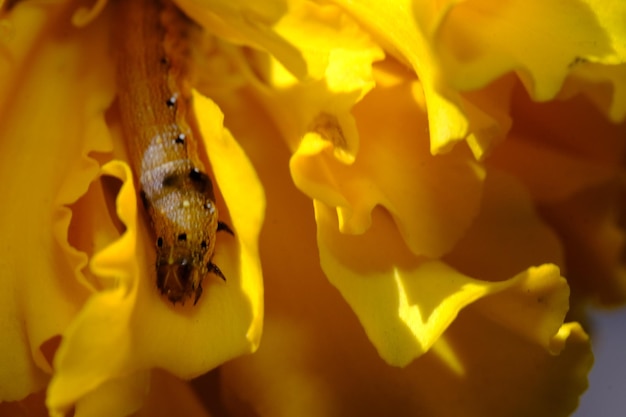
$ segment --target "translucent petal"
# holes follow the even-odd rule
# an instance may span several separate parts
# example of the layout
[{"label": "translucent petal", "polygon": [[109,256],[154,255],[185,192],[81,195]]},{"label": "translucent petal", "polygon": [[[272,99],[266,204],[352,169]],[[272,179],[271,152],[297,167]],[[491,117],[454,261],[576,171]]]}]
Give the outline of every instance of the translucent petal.
[{"label": "translucent petal", "polygon": [[176,0],[177,5],[188,15],[210,32],[235,44],[252,46],[259,49],[269,51],[295,74],[300,77],[304,76],[307,70],[306,64],[298,50],[274,30],[274,26],[286,13],[290,2],[285,0],[278,0],[264,1],[261,6],[257,1],[245,0],[231,1],[227,0],[213,1],[206,1]]}]

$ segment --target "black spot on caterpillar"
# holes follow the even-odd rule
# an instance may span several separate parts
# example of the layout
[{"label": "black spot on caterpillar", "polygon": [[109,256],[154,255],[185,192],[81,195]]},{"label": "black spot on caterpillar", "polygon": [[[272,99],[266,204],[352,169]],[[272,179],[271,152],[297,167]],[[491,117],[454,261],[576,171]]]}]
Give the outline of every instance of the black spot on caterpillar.
[{"label": "black spot on caterpillar", "polygon": [[118,59],[118,101],[123,131],[141,199],[148,214],[153,232],[156,238],[156,283],[159,290],[173,303],[184,302],[192,296],[196,304],[202,293],[202,281],[207,274],[212,273],[225,280],[223,273],[212,261],[217,232],[223,230],[232,234],[232,230],[219,220],[212,183],[199,156],[198,133],[191,128],[190,100],[191,96],[189,77],[191,73],[190,54],[193,38],[190,34],[200,29],[168,0],[118,0],[118,7],[121,37],[116,43],[120,48]]}]

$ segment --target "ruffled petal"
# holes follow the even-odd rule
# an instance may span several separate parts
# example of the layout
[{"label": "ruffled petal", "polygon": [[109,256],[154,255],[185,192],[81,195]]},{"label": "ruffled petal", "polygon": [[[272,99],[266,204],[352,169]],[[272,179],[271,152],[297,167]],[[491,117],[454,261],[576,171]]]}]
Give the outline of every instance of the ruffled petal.
[{"label": "ruffled petal", "polygon": [[[438,257],[450,250],[468,227],[478,211],[484,173],[468,152],[456,151],[446,155],[432,156],[429,151],[426,116],[422,107],[421,85],[416,81],[411,81],[389,88],[378,88],[370,93],[353,110],[361,137],[361,144],[358,157],[354,164],[347,166],[336,160],[330,152],[333,148],[332,142],[316,134],[307,134],[290,162],[292,175],[297,186],[312,198],[336,209],[341,232],[351,234],[362,234],[370,227],[372,212],[376,206],[384,207],[390,214],[410,250],[417,256]],[[393,232],[389,235],[391,240],[396,236]]]},{"label": "ruffled petal", "polygon": [[[482,298],[516,288],[513,296],[501,295],[493,299],[501,299],[500,306],[516,306],[516,311],[522,312],[519,305],[529,304],[539,297],[545,300],[535,305],[539,311],[535,314],[555,323],[561,323],[567,310],[569,292],[564,280],[558,275],[558,269],[545,267],[536,271],[530,270],[511,279],[495,283],[473,279],[462,274],[441,262],[424,262],[410,255],[397,239],[390,238],[392,229],[382,212],[376,219],[377,223],[366,234],[355,239],[332,232],[337,226],[330,220],[333,212],[317,204],[316,215],[319,229],[318,236],[322,267],[331,282],[335,285],[358,316],[372,342],[385,360],[394,365],[403,366],[424,353],[435,343],[456,317],[460,310]],[[529,316],[508,314],[507,307],[497,313],[516,323],[506,323],[514,329],[514,324],[524,326],[528,325],[533,332],[542,331]],[[546,289],[527,289],[547,285]]]},{"label": "ruffled petal", "polygon": [[626,298],[626,276],[622,259],[626,237],[623,225],[624,196],[623,173],[623,159],[626,152],[626,123],[613,124],[582,94],[566,100],[540,104],[531,102],[524,92],[518,90],[514,97],[512,116],[518,122],[507,139],[490,156],[486,162],[510,173],[524,183],[548,224],[558,233],[564,248],[564,267],[573,290],[573,298],[577,303],[591,300],[610,305],[622,303]]},{"label": "ruffled petal", "polygon": [[[310,201],[297,192],[281,172],[289,154],[269,140],[261,146],[251,139],[245,149],[255,149],[251,154],[269,196],[267,227],[261,237],[266,286],[266,322],[263,342],[255,355],[238,358],[221,367],[222,389],[228,411],[233,414],[255,413],[280,416],[359,415],[500,416],[511,415],[564,416],[571,412],[586,384],[586,375],[591,365],[591,353],[588,338],[577,324],[561,324],[567,309],[568,286],[556,267],[548,265],[526,271],[508,280],[501,276],[500,282],[458,280],[457,285],[470,284],[458,294],[450,293],[441,301],[450,305],[467,304],[429,351],[403,368],[391,367],[381,359],[350,306],[327,284],[314,251],[316,227],[320,227],[319,214],[316,222],[306,215],[310,209]],[[375,290],[380,280],[375,275],[361,276],[359,293],[371,290],[369,308],[371,317],[396,315],[388,324],[386,337],[391,338],[395,332],[410,333],[409,326],[417,326],[419,313],[433,322],[443,323],[456,307],[434,309],[436,290],[454,282],[445,275],[432,275],[415,285],[403,276],[390,274],[388,293]],[[381,274],[374,266],[401,259],[396,269],[407,268],[410,262],[388,245],[391,240],[383,234],[372,240],[379,244],[365,256],[354,256],[354,271]],[[347,251],[368,237],[341,235],[337,246]],[[443,265],[433,263],[424,267],[463,279],[463,274]],[[371,234],[381,219],[390,224],[389,217],[375,211]],[[389,344],[388,349],[397,354],[408,347]],[[384,305],[392,291],[396,292],[395,303]],[[527,245],[535,244],[547,235],[539,233]],[[405,284],[404,301],[400,300],[399,283]],[[238,137],[246,131],[253,135],[253,128],[237,130]],[[251,116],[259,130],[263,120]],[[411,334],[411,347],[415,348],[418,339]],[[535,216],[536,228],[544,227]],[[336,223],[330,232],[338,236]],[[400,313],[408,320],[400,325]],[[334,219],[333,209],[328,209],[329,218]],[[490,185],[487,192],[498,194]]]},{"label": "ruffled petal", "polygon": [[197,1],[185,0],[176,0],[177,5],[189,16],[204,27],[208,31],[234,44],[251,46],[257,49],[269,51],[275,56],[298,77],[303,77],[307,71],[306,63],[297,48],[277,33],[275,27],[279,20],[286,15],[290,2],[286,0],[275,0],[259,2],[252,0],[239,0],[235,1],[225,0],[216,1],[212,0]]},{"label": "ruffled petal", "polygon": [[[337,0],[338,4],[369,29],[392,54],[411,65],[424,85],[433,153],[449,150],[455,142],[467,137],[476,156],[480,158],[492,147],[491,141],[501,138],[506,129],[494,106],[483,108],[465,93],[484,87],[513,71],[521,78],[535,100],[547,100],[555,97],[570,74],[581,82],[575,89],[589,91],[585,84],[608,82],[614,91],[606,94],[589,93],[614,121],[621,120],[625,115],[623,64],[626,59],[623,24],[624,6],[620,1],[576,3],[507,1],[495,4],[491,1],[447,1],[434,4],[426,1],[385,2],[366,0],[356,2]],[[496,103],[504,101],[505,97],[494,97]]]},{"label": "ruffled petal", "polygon": [[446,72],[446,77],[458,90],[470,90],[482,87],[508,71],[517,70],[533,98],[542,101],[550,99],[557,94],[573,63],[588,61],[616,64],[626,60],[626,49],[623,41],[626,34],[622,25],[618,28],[616,16],[622,16],[626,13],[622,1],[604,2],[597,1],[564,3],[553,1],[546,2],[508,1],[495,3],[490,0],[471,0],[457,3],[440,23],[432,46],[439,54],[442,69]]},{"label": "ruffled petal", "polygon": [[[60,414],[76,403],[76,415],[90,415],[100,401],[108,401],[107,415],[122,415],[135,410],[141,405],[147,389],[146,371],[153,368],[162,368],[180,377],[188,378],[201,374],[238,355],[253,351],[258,346],[262,325],[262,281],[256,243],[263,217],[264,199],[259,183],[245,156],[230,134],[222,128],[222,114],[214,104],[201,96],[196,96],[194,101],[205,143],[221,193],[218,197],[220,212],[226,217],[229,207],[236,238],[219,235],[214,260],[228,278],[228,282],[212,281],[205,284],[205,293],[196,305],[174,307],[160,296],[154,283],[154,249],[145,222],[138,220],[136,193],[128,166],[118,160],[104,166],[102,174],[117,178],[123,182],[117,200],[117,212],[125,230],[119,238],[93,256],[90,268],[101,290],[92,295],[64,333],[64,338],[55,358],[55,375],[49,386],[47,402],[52,413]],[[253,201],[242,199],[241,195],[252,197]]]},{"label": "ruffled petal", "polygon": [[514,95],[511,115],[516,123],[509,136],[488,158],[488,163],[495,165],[521,179],[529,189],[534,199],[540,203],[549,203],[563,200],[584,189],[614,180],[623,169],[621,165],[623,156],[626,151],[626,123],[614,124],[609,121],[583,96],[576,96],[566,100],[540,104],[532,102],[524,92],[518,89]]},{"label": "ruffled petal", "polygon": [[[63,3],[36,4],[23,2],[17,4],[3,23],[11,27],[12,37],[2,38],[2,54],[0,94],[2,119],[0,152],[5,160],[0,166],[0,175],[3,179],[3,208],[0,227],[8,245],[2,258],[6,291],[1,292],[3,341],[1,348],[0,401],[19,399],[34,391],[42,389],[52,371],[51,362],[59,337],[91,290],[79,272],[88,260],[68,243],[68,230],[72,212],[66,207],[81,196],[98,173],[98,164],[87,155],[91,152],[103,152],[111,148],[104,119],[104,111],[113,99],[111,66],[99,64],[98,71],[93,71],[93,62],[106,62],[107,32],[101,22],[76,37],[65,37],[69,29],[67,19],[72,11]],[[76,119],[68,118],[68,114],[76,114]]]},{"label": "ruffled petal", "polygon": [[422,83],[429,116],[429,128],[431,139],[431,152],[440,153],[451,149],[454,144],[469,134],[470,122],[464,113],[460,95],[442,81],[442,71],[437,64],[435,57],[429,47],[429,35],[433,29],[453,5],[452,1],[438,3],[436,7],[427,5],[415,4],[410,0],[384,2],[375,0],[351,1],[336,0],[335,3],[339,5],[371,32],[388,51],[400,60],[407,63],[412,67]]},{"label": "ruffled petal", "polygon": [[242,57],[240,65],[247,69],[249,83],[253,86],[264,106],[269,112],[290,147],[295,150],[308,132],[333,142],[333,155],[345,164],[352,164],[359,147],[357,128],[351,111],[353,107],[374,85],[372,63],[383,58],[383,52],[361,28],[335,5],[304,2],[295,2],[289,13],[276,27],[277,32],[296,46],[306,60],[308,71],[305,80],[299,79],[275,58],[260,54]]}]

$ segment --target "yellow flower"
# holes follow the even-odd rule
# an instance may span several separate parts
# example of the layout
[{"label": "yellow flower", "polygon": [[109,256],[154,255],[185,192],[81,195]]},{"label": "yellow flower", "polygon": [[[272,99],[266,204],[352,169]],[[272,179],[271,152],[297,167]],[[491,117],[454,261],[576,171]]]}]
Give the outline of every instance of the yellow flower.
[{"label": "yellow flower", "polygon": [[[4,184],[1,318],[3,343],[0,347],[0,414],[24,410],[61,415],[74,407],[74,415],[205,415],[204,404],[214,415],[297,415],[560,416],[575,409],[592,361],[588,337],[579,323],[565,320],[571,304],[578,310],[588,298],[622,304],[626,293],[620,258],[624,239],[620,221],[626,104],[626,29],[615,16],[626,16],[622,2],[519,2],[331,1],[179,1],[175,3],[207,31],[198,60],[193,103],[215,178],[219,208],[235,231],[235,238],[218,236],[216,261],[229,281],[207,279],[199,305],[171,306],[155,287],[153,242],[141,211],[117,113],[113,34],[118,9],[99,1],[91,10],[77,9],[73,2],[6,4],[0,23],[1,49],[0,177]],[[218,368],[190,384],[180,381]]]},{"label": "yellow flower", "polygon": [[236,238],[218,238],[219,248],[214,259],[228,277],[228,283],[210,281],[199,304],[175,308],[155,290],[154,245],[142,216],[137,211],[137,194],[128,163],[113,100],[116,92],[111,46],[114,8],[109,8],[83,27],[75,27],[81,15],[71,3],[34,4],[26,2],[15,5],[3,22],[9,32],[4,40],[3,83],[2,153],[7,157],[1,171],[8,184],[3,196],[9,204],[3,213],[1,230],[10,244],[3,259],[3,336],[0,398],[10,402],[47,387],[46,403],[52,415],[61,415],[74,406],[76,415],[124,415],[141,407],[154,369],[163,369],[183,379],[200,375],[236,356],[253,351],[258,344],[262,323],[262,287],[257,241],[263,217],[264,197],[256,176],[246,156],[222,124],[222,114],[212,101],[198,95],[194,101],[205,143],[220,192],[219,208],[231,215]]}]

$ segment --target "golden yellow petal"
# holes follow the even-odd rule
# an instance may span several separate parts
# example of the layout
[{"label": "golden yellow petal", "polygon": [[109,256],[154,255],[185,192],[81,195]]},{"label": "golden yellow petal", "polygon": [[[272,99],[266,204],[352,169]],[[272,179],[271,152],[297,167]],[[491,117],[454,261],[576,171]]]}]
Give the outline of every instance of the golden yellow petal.
[{"label": "golden yellow petal", "polygon": [[365,97],[353,110],[361,138],[359,153],[355,163],[347,166],[336,160],[329,151],[335,144],[318,134],[307,134],[289,164],[295,184],[312,198],[336,208],[342,233],[362,234],[370,227],[372,210],[377,206],[382,206],[390,213],[406,244],[415,255],[437,257],[449,251],[463,234],[478,211],[482,186],[483,171],[468,152],[459,149],[445,155],[430,155],[426,117],[415,96],[421,92],[421,85],[415,81],[387,88],[377,88]]},{"label": "golden yellow petal", "polygon": [[[288,155],[284,150],[264,146],[255,156],[260,175],[267,185],[268,196],[280,199],[280,204],[268,204],[267,224],[272,226],[262,234],[265,273],[267,308],[263,342],[255,355],[239,358],[221,367],[223,393],[230,413],[257,412],[280,416],[359,415],[400,415],[426,413],[433,416],[466,415],[472,416],[539,415],[567,415],[585,386],[585,377],[590,365],[590,348],[584,332],[574,325],[566,325],[573,335],[569,336],[557,323],[563,318],[567,304],[567,286],[554,266],[532,270],[504,283],[474,282],[460,294],[450,293],[456,300],[444,300],[448,305],[465,302],[478,294],[492,294],[464,309],[431,350],[404,368],[391,367],[381,359],[343,299],[326,283],[314,250],[314,222],[306,217],[308,200],[300,195],[278,174]],[[420,300],[420,304],[394,304],[396,316],[401,310],[416,317],[419,312],[428,312],[429,302],[420,295],[424,292],[430,294],[452,282],[439,275],[432,275],[428,286],[415,289],[408,301]],[[523,308],[511,323],[494,323],[493,314],[484,311],[504,303],[502,313],[507,307],[506,299]],[[383,262],[395,248],[389,248],[384,240],[378,248],[380,256],[358,257],[363,268]],[[384,315],[386,293],[372,291],[369,307],[372,315]],[[409,333],[407,326],[416,324],[407,320],[403,330],[397,320],[388,323],[388,338],[397,330]],[[360,284],[369,289],[376,287],[375,276],[363,277]],[[431,311],[431,321],[444,321]],[[522,312],[528,312],[533,319],[527,321]],[[549,353],[563,348],[559,357]],[[442,315],[453,314],[451,309],[442,310]],[[407,346],[395,346],[396,353]],[[538,324],[536,332],[532,332],[533,324]],[[363,237],[352,237],[352,243]],[[480,303],[487,305],[478,310]]]},{"label": "golden yellow petal", "polygon": [[[65,331],[64,338],[55,358],[55,374],[48,391],[47,403],[52,412],[61,413],[75,403],[77,411],[97,409],[99,402],[105,399],[110,402],[109,411],[117,416],[125,413],[121,410],[136,409],[141,405],[147,386],[129,391],[124,386],[129,383],[134,386],[141,381],[126,377],[135,373],[137,377],[150,368],[161,368],[186,379],[201,374],[235,356],[253,351],[259,343],[262,326],[262,279],[256,243],[263,218],[264,198],[258,181],[245,156],[230,134],[222,129],[222,115],[216,105],[201,96],[196,96],[195,102],[201,128],[219,189],[220,212],[236,232],[235,237],[219,234],[215,260],[228,278],[226,283],[208,278],[203,296],[196,305],[173,306],[159,294],[155,284],[154,247],[144,221],[138,216],[136,195],[129,167],[116,160],[103,167],[103,174],[118,178],[123,182],[117,201],[117,213],[126,230],[119,239],[95,254],[91,262],[91,271],[99,291],[93,294]],[[98,202],[96,197],[87,201]],[[100,207],[107,203],[99,200]]]},{"label": "golden yellow petal", "polygon": [[[315,233],[321,222],[314,220],[310,200],[295,188],[288,177],[286,165],[291,153],[283,147],[278,133],[248,95],[242,94],[239,102],[251,103],[238,112],[223,106],[229,125],[242,141],[266,187],[268,202],[266,225],[261,235],[261,251],[264,270],[266,310],[263,340],[256,354],[235,359],[220,368],[222,394],[228,411],[233,415],[257,413],[278,416],[365,415],[494,416],[525,415],[565,416],[586,385],[585,377],[590,365],[589,341],[577,325],[556,326],[565,313],[567,286],[555,267],[548,266],[524,272],[529,263],[558,255],[560,248],[553,235],[537,217],[523,188],[515,181],[511,198],[500,194],[513,186],[503,180],[492,192],[487,172],[487,192],[494,195],[483,221],[512,205],[523,207],[493,223],[493,230],[516,219],[524,219],[519,226],[508,231],[514,236],[529,228],[532,237],[518,245],[520,253],[548,238],[545,252],[520,254],[511,271],[502,267],[496,277],[487,277],[501,282],[472,281],[442,264],[428,266],[449,272],[447,277],[431,276],[429,286],[413,289],[409,279],[389,279],[391,290],[398,292],[396,282],[407,283],[402,310],[405,322],[415,327],[420,322],[409,320],[435,303],[434,297],[422,298],[422,291],[435,295],[437,289],[453,284],[449,278],[461,277],[472,284],[458,294],[446,292],[440,318],[430,313],[431,322],[441,327],[458,306],[482,294],[491,294],[465,307],[429,351],[404,368],[391,367],[381,358],[346,300],[329,284],[320,267]],[[395,251],[402,240],[387,215],[388,229],[377,228],[383,210],[375,209],[371,231],[380,231],[367,255],[353,256],[351,265],[356,272],[381,273],[371,266],[400,260],[398,268],[418,263],[405,247],[403,252]],[[533,316],[538,332],[530,332],[520,313],[512,323],[498,324],[476,307],[481,303],[497,307],[504,299],[514,300]],[[374,277],[362,275],[359,284],[365,287],[359,294],[369,289],[371,315],[395,314],[389,330],[411,334],[410,329],[400,327],[400,302],[385,306],[389,293],[376,294]],[[349,252],[351,245],[362,245],[366,236],[340,235],[342,241],[330,242]],[[335,222],[329,231],[338,236],[335,212],[330,208],[328,215]],[[488,264],[506,264],[505,259],[497,260],[483,259]],[[417,339],[413,337],[409,346],[414,347]],[[396,353],[408,347],[396,346]]]},{"label": "golden yellow petal", "polygon": [[274,27],[277,23],[288,11],[288,0],[273,0],[260,3],[253,0],[245,0],[231,1],[227,0],[211,1],[176,0],[177,5],[188,15],[210,32],[234,44],[251,46],[257,49],[269,51],[289,68],[291,72],[302,78],[307,72],[306,65],[298,50],[286,40],[274,31]]},{"label": "golden yellow petal", "polygon": [[614,20],[613,16],[599,21],[599,8],[611,9],[617,16],[626,12],[617,2],[589,2],[593,4],[575,3],[510,1],[501,3],[488,0],[457,3],[441,22],[432,48],[439,54],[442,69],[446,74],[446,78],[457,88],[463,90],[480,88],[509,71],[516,70],[535,99],[543,101],[553,98],[558,92],[570,69],[570,65],[578,59],[615,64],[626,57],[626,52],[618,39],[612,40],[612,36],[625,31],[621,28],[606,27],[607,19]]},{"label": "golden yellow petal", "polygon": [[372,33],[386,50],[400,60],[409,64],[413,69],[422,83],[428,110],[429,129],[431,138],[431,151],[436,154],[450,150],[455,143],[465,138],[470,132],[470,122],[464,111],[464,107],[460,95],[442,80],[442,71],[430,46],[432,32],[436,29],[439,22],[455,2],[449,1],[435,5],[430,2],[415,2],[411,0],[389,1],[368,0],[354,1],[335,0],[335,2]]},{"label": "golden yellow petal", "polygon": [[[118,378],[136,370],[138,365],[129,366],[129,356],[132,352],[129,322],[132,314],[133,302],[137,295],[139,268],[135,249],[137,238],[135,199],[135,192],[130,179],[132,175],[127,166],[119,162],[112,162],[103,168],[103,173],[117,177],[123,181],[119,199],[122,203],[118,212],[127,229],[120,239],[97,254],[91,261],[91,269],[94,275],[100,279],[103,290],[93,294],[64,331],[64,338],[56,354],[54,362],[55,374],[48,388],[47,405],[52,415],[63,415],[75,402],[79,402],[77,408],[82,407],[78,399],[84,399],[87,409],[92,398],[98,399],[99,394],[94,390],[115,391],[115,386],[106,385],[109,380]],[[111,399],[114,406],[121,404],[120,398]]]},{"label": "golden yellow petal", "polygon": [[[502,292],[507,288],[519,286],[526,278],[522,275],[497,284],[473,279],[458,272],[441,262],[425,262],[411,256],[399,241],[384,213],[374,218],[378,222],[366,234],[358,237],[342,236],[333,231],[332,212],[316,203],[316,218],[320,229],[318,237],[322,267],[331,282],[335,285],[358,316],[372,342],[385,360],[394,365],[405,365],[429,349],[453,321],[460,310],[487,295]],[[545,283],[560,282],[561,287],[516,292],[513,297],[517,299],[529,293],[536,294],[544,291],[557,298],[560,304],[558,309],[548,305],[538,305],[538,314],[561,324],[568,306],[567,301],[569,292],[556,269],[556,276],[543,276],[534,280]],[[504,305],[514,304],[502,294],[494,300],[504,299]],[[516,322],[529,323],[520,317],[511,317]],[[508,318],[505,310],[498,312]],[[539,332],[539,327],[531,327],[534,331]]]},{"label": "golden yellow petal", "polygon": [[[106,151],[111,145],[105,131],[103,112],[112,100],[110,66],[100,64],[98,72],[91,71],[93,62],[104,61],[107,35],[101,24],[93,26],[79,37],[63,36],[72,29],[64,18],[71,12],[64,3],[34,4],[26,2],[17,4],[3,23],[10,27],[10,36],[2,38],[2,59],[0,67],[1,151],[4,161],[0,166],[0,175],[4,181],[3,196],[4,205],[0,222],[8,246],[1,256],[7,282],[2,301],[3,339],[11,342],[2,344],[2,391],[0,400],[18,399],[42,388],[52,370],[50,362],[57,339],[89,293],[89,289],[79,271],[86,263],[86,257],[68,244],[68,229],[72,212],[66,207],[81,196],[98,172],[98,164],[87,155],[92,151]],[[78,119],[68,118],[67,114],[75,114]]]},{"label": "golden yellow petal", "polygon": [[[150,372],[143,370],[111,380],[105,382],[97,389],[88,393],[79,401],[74,409],[74,416],[97,417],[124,416],[129,415],[134,412],[142,406],[146,391],[150,388],[149,381]],[[56,414],[52,412],[51,417],[65,417],[64,413]]]},{"label": "golden yellow petal", "polygon": [[275,31],[297,47],[307,64],[306,78],[302,79],[289,72],[285,63],[274,57],[259,53],[239,54],[238,65],[242,67],[250,85],[256,90],[258,98],[270,113],[287,143],[295,151],[304,135],[310,132],[324,136],[335,143],[333,151],[338,159],[348,164],[353,162],[359,146],[358,132],[351,111],[353,107],[374,85],[372,62],[382,59],[383,53],[379,46],[345,13],[335,5],[296,1],[290,7],[289,13],[275,27]]},{"label": "golden yellow petal", "polygon": [[[250,351],[254,351],[260,341],[263,319],[263,277],[258,250],[258,240],[264,218],[266,200],[261,183],[248,157],[229,131],[223,127],[223,114],[214,102],[199,94],[194,94],[194,102],[205,144],[220,192],[228,209],[239,247],[239,253],[228,253],[231,264],[238,265],[241,289],[249,305],[240,309],[239,313],[246,311],[246,315],[239,317],[241,324],[249,326],[247,332]],[[233,310],[241,303],[231,299]],[[236,322],[235,317],[229,316],[225,320]],[[219,260],[221,254],[217,251],[215,260]],[[236,328],[233,322],[230,326]]]}]

